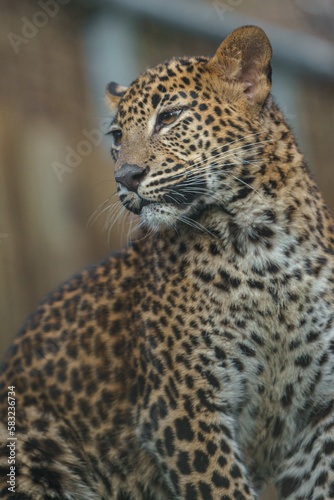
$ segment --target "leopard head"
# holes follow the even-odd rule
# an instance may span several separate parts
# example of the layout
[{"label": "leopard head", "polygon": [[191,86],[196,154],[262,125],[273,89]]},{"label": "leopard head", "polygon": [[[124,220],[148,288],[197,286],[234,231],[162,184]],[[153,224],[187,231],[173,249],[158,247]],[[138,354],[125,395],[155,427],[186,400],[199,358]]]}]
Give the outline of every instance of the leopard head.
[{"label": "leopard head", "polygon": [[228,208],[238,191],[246,187],[235,181],[238,176],[249,176],[249,167],[262,140],[263,116],[271,85],[271,48],[268,38],[259,27],[245,26],[234,31],[224,40],[212,58],[200,57],[174,58],[145,72],[127,88],[111,82],[107,87],[107,102],[115,116],[110,129],[113,139],[112,152],[115,162],[115,175],[120,200],[127,209],[139,215],[143,224],[155,230],[163,226],[175,227],[182,222],[189,223],[209,208],[216,206]]}]

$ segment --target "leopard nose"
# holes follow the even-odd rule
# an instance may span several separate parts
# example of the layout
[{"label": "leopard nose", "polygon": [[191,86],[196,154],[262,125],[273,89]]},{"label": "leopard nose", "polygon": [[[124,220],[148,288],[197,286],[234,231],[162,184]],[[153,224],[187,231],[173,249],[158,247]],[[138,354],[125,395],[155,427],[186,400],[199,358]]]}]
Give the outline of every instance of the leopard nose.
[{"label": "leopard nose", "polygon": [[116,182],[121,184],[125,186],[129,191],[137,192],[138,187],[145,176],[146,176],[148,169],[137,166],[139,165],[124,163],[119,171],[115,172],[115,178]]}]

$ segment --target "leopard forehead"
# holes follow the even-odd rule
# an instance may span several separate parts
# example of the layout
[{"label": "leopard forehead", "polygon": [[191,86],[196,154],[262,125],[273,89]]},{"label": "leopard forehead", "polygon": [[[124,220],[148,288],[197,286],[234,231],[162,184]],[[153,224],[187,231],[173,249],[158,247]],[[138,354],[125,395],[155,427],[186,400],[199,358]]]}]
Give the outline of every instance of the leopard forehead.
[{"label": "leopard forehead", "polygon": [[[220,79],[219,86],[207,63],[211,60],[206,57],[190,57],[186,58],[174,58],[147,70],[132,83],[119,100],[117,112],[112,124],[121,128],[125,139],[122,143],[121,154],[112,150],[116,165],[116,169],[121,167],[124,162],[138,165],[142,167],[149,165],[150,173],[157,168],[173,163],[189,164],[193,160],[201,159],[197,155],[209,155],[211,151],[226,142],[232,142],[251,132],[255,132],[247,116],[235,103],[229,84]],[[154,134],[154,123],[160,112],[178,110],[183,112],[178,123],[161,134]],[[164,174],[172,173],[166,168]],[[242,122],[242,128],[238,123]],[[168,161],[164,165],[160,163]]]},{"label": "leopard forehead", "polygon": [[[202,79],[202,75],[206,72],[206,65],[209,59],[204,57],[191,57],[187,58],[174,58],[147,70],[134,81],[124,95],[120,103],[117,119],[123,124],[135,122],[137,126],[143,122],[148,112],[153,112],[159,107],[175,106],[181,101],[187,98],[197,99],[204,90]],[[207,92],[212,89],[206,88]]]}]

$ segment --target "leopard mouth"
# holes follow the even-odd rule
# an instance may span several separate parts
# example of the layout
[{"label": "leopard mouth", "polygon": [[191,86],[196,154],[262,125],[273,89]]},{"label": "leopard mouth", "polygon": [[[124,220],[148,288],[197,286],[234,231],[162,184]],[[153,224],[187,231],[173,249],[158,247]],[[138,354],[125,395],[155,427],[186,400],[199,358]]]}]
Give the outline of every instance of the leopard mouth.
[{"label": "leopard mouth", "polygon": [[172,200],[167,189],[166,192],[160,196],[159,200],[152,200],[141,197],[137,192],[135,196],[133,192],[131,196],[122,199],[123,206],[131,212],[139,216],[143,226],[155,230],[165,227],[171,227],[175,228],[179,223],[185,220],[189,223],[190,219],[196,219],[205,208],[205,203],[201,196],[194,196],[194,193],[190,196],[185,197],[181,192],[178,197],[174,189]]},{"label": "leopard mouth", "polygon": [[157,220],[162,213],[164,218],[167,213],[172,213],[175,220],[186,215],[196,214],[198,210],[202,208],[205,203],[203,199],[208,191],[206,184],[203,178],[198,179],[188,175],[185,182],[184,181],[171,185],[165,186],[158,195],[155,195],[155,199],[150,199],[145,196],[146,194],[138,192],[134,193],[127,190],[120,193],[120,200],[126,209],[135,214],[147,219],[147,217],[152,217]]},{"label": "leopard mouth", "polygon": [[131,212],[137,215],[141,214],[143,208],[150,205],[157,205],[158,203],[157,201],[145,199],[137,195],[136,199],[127,199],[121,200],[125,208]]},{"label": "leopard mouth", "polygon": [[184,210],[188,208],[190,203],[195,200],[196,197],[192,197],[191,201],[188,196],[187,200],[183,199],[177,199],[175,194],[173,194],[173,200],[167,195],[163,195],[160,201],[153,200],[149,200],[144,198],[139,197],[139,201],[133,202],[133,200],[126,200],[122,203],[128,210],[137,215],[141,214],[143,209],[148,206],[151,206],[152,208],[160,206],[173,206],[180,210]]},{"label": "leopard mouth", "polygon": [[168,185],[162,188],[160,193],[154,199],[150,199],[142,195],[139,187],[139,191],[134,192],[124,188],[121,189],[119,193],[120,200],[125,207],[134,214],[139,215],[145,207],[152,206],[152,210],[154,210],[154,206],[161,206],[172,207],[183,212],[189,209],[192,205],[197,204],[198,199],[203,197],[208,191],[207,185],[203,177],[197,178],[192,174],[188,174],[182,181],[174,184]]},{"label": "leopard mouth", "polygon": [[173,191],[173,194],[165,193],[162,195],[160,200],[151,200],[144,198],[137,194],[136,199],[126,199],[122,200],[123,205],[130,211],[136,215],[140,215],[144,207],[151,206],[163,206],[163,205],[176,207],[181,210],[186,209],[189,205],[197,196],[188,196],[186,197]]}]

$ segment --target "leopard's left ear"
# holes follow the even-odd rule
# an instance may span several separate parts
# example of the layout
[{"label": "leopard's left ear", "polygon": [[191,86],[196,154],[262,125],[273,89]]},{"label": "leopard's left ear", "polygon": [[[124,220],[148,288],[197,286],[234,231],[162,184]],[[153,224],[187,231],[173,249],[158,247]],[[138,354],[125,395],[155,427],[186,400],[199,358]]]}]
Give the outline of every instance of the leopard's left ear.
[{"label": "leopard's left ear", "polygon": [[122,86],[118,84],[115,82],[111,82],[107,85],[106,90],[106,98],[107,104],[109,108],[112,112],[116,114],[118,109],[119,103],[121,99],[125,93],[127,89],[127,87]]},{"label": "leopard's left ear", "polygon": [[272,53],[271,45],[264,31],[260,28],[256,26],[244,26],[233,31],[222,43],[213,57],[208,64],[209,68],[220,76],[224,80],[229,81],[232,85],[237,83],[235,90],[239,89],[250,103],[256,105],[262,105],[270,90],[271,86],[271,66],[270,64]]}]

